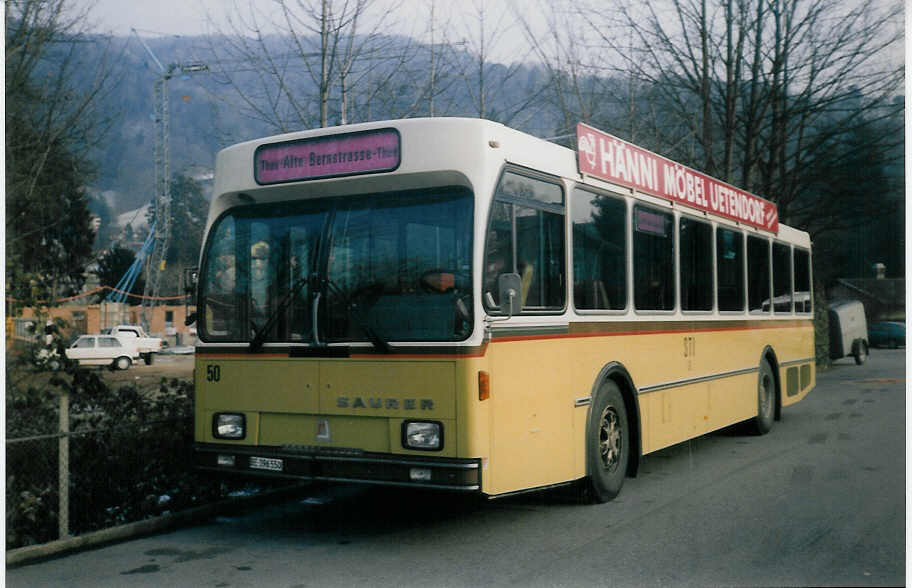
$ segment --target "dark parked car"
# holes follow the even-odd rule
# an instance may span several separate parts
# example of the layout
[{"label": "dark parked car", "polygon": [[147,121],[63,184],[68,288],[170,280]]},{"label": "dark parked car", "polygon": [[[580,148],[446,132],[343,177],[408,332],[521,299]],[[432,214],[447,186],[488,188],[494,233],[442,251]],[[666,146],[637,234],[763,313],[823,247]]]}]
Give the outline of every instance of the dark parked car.
[{"label": "dark parked car", "polygon": [[901,322],[893,322],[887,321],[872,323],[869,327],[869,341],[872,346],[881,347],[896,348],[900,346],[905,346],[905,324]]}]

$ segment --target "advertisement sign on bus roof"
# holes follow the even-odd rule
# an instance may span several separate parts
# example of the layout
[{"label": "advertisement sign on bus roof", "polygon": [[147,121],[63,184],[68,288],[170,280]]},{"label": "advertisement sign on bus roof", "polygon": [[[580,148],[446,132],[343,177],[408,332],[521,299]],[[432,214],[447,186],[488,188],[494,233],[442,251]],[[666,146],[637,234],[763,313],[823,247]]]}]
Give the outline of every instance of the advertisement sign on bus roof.
[{"label": "advertisement sign on bus roof", "polygon": [[387,128],[360,132],[316,137],[263,145],[257,148],[254,155],[254,178],[260,185],[392,171],[399,167],[401,159],[400,135],[396,129]]},{"label": "advertisement sign on bus roof", "polygon": [[577,130],[579,170],[581,174],[593,176],[678,203],[715,214],[773,233],[778,233],[778,210],[774,203],[608,134],[582,123],[578,123]]}]

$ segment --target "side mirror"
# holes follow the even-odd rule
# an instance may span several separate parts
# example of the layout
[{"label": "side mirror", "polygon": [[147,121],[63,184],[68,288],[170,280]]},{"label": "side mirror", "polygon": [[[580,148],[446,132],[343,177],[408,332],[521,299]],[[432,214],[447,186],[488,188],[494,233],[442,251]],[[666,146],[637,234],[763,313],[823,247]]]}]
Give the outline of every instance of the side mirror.
[{"label": "side mirror", "polygon": [[191,268],[184,268],[184,276],[185,304],[185,326],[189,326],[196,321],[196,312],[190,312],[191,300],[196,292],[198,284],[198,278],[199,272],[197,267]]},{"label": "side mirror", "polygon": [[515,273],[503,274],[498,276],[498,287],[500,306],[501,312],[505,313],[508,317],[518,315],[521,310],[521,297],[522,283],[519,274]]},{"label": "side mirror", "polygon": [[184,268],[184,286],[185,294],[189,296],[195,291],[198,283],[198,268],[192,267],[194,268]]}]

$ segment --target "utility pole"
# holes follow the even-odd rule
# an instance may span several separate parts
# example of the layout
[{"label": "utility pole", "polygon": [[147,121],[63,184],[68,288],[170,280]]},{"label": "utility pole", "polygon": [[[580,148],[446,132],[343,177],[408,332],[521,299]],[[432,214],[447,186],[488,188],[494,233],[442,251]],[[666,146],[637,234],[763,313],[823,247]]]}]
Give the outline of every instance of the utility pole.
[{"label": "utility pole", "polygon": [[149,309],[160,293],[161,279],[165,266],[171,235],[170,153],[169,134],[170,127],[168,82],[176,73],[187,74],[208,71],[208,65],[201,63],[171,63],[166,69],[135,29],[131,30],[159,69],[160,74],[154,84],[154,110],[155,132],[154,155],[154,188],[155,222],[152,228],[154,241],[152,251],[146,261],[146,278],[142,308],[142,326],[149,332]]}]

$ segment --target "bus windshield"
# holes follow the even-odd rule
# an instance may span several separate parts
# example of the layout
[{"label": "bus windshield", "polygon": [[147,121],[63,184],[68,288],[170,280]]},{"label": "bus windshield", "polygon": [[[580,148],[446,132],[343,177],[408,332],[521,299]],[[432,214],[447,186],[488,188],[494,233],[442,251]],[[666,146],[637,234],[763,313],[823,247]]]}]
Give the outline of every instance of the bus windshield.
[{"label": "bus windshield", "polygon": [[231,209],[214,223],[204,252],[200,289],[200,336],[204,341],[312,343],[356,342],[419,341],[459,341],[468,338],[472,327],[472,192],[461,188],[436,189],[252,205]]}]

